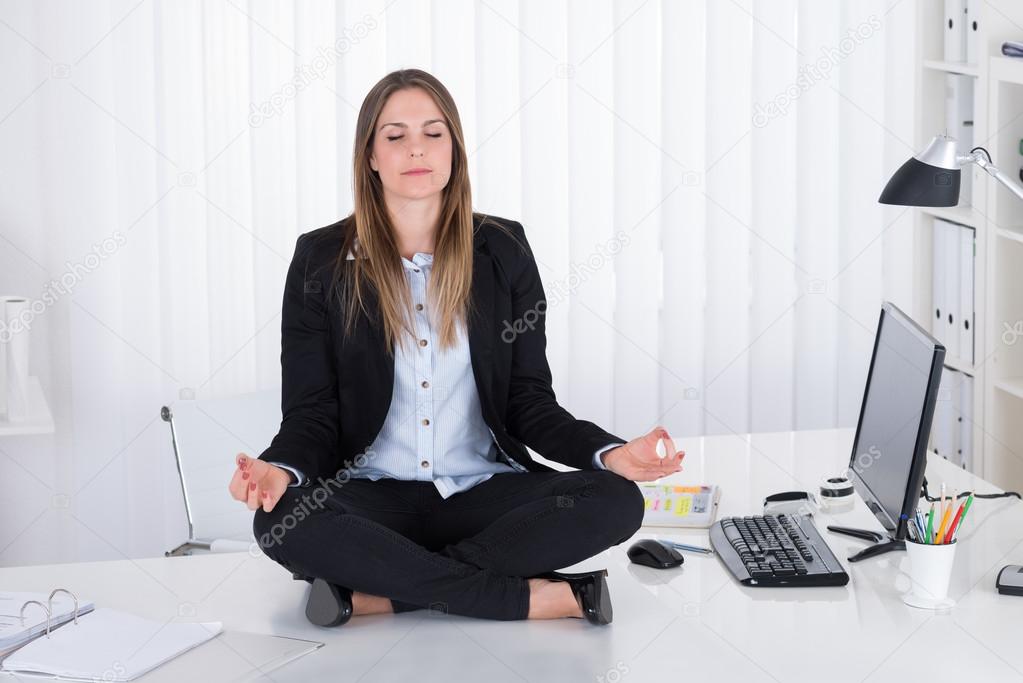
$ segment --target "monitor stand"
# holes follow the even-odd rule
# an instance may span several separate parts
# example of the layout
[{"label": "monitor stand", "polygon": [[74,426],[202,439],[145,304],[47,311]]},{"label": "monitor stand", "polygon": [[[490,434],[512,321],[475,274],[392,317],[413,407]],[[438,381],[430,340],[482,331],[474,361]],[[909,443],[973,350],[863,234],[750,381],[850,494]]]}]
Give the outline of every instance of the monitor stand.
[{"label": "monitor stand", "polygon": [[850,562],[856,562],[871,557],[893,551],[905,550],[905,542],[887,537],[880,533],[864,529],[828,525],[827,530],[875,542],[875,544],[867,547],[846,559]]}]

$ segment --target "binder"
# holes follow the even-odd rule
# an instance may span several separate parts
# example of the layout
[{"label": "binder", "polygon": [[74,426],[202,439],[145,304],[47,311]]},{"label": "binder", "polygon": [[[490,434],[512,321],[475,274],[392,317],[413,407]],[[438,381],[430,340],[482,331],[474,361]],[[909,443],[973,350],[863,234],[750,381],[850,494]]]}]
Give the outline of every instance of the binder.
[{"label": "binder", "polygon": [[48,597],[41,594],[24,592],[0,592],[0,661],[7,654],[45,632],[72,620],[77,621],[78,617],[92,611],[95,607],[91,601],[80,601],[71,593],[65,589],[58,588],[53,590]]},{"label": "binder", "polygon": [[[95,608],[90,601],[80,601],[67,589],[55,589],[47,601],[42,594],[0,593],[0,683],[11,676],[20,681],[22,676],[47,676],[76,681],[129,681],[139,679],[148,682],[196,680],[240,680],[239,674],[266,676],[267,672],[323,646],[320,642],[241,632],[223,633],[221,622],[190,623],[147,619],[109,608]],[[67,593],[74,602],[72,610],[66,601],[52,599],[57,592]]]},{"label": "binder", "polygon": [[945,367],[942,371],[932,425],[933,447],[938,455],[952,461],[958,449],[955,426],[955,411],[953,397],[953,388],[956,388],[958,371]]},{"label": "binder", "polygon": [[940,319],[935,319],[934,336],[946,346],[946,357],[959,358],[960,354],[959,344],[960,294],[960,259],[959,255],[960,241],[958,225],[941,219],[934,219],[934,235],[936,250],[933,268],[934,295],[940,305],[935,307],[936,315],[940,312]]},{"label": "binder", "polygon": [[975,361],[974,354],[975,324],[975,229],[964,226],[959,226],[960,242],[958,251],[960,260],[960,275],[959,334],[959,358],[965,363],[972,365]]},{"label": "binder", "polygon": [[958,332],[960,313],[959,308],[960,304],[959,253],[959,226],[950,222],[942,221],[944,225],[943,230],[945,244],[944,249],[945,264],[944,281],[945,297],[947,312],[945,317],[946,327],[946,354],[954,358],[958,358],[960,354],[959,347],[959,336]]},{"label": "binder", "polygon": [[[958,141],[960,150],[970,150],[973,146],[973,127],[974,77],[957,74],[946,74],[945,105],[945,125],[947,134]],[[967,165],[961,172],[960,206],[972,206],[972,165]]]},{"label": "binder", "polygon": [[966,60],[968,64],[979,65],[980,59],[979,33],[980,27],[981,14],[980,10],[981,0],[967,0],[966,6],[966,24],[964,28],[966,35]]},{"label": "binder", "polygon": [[945,319],[948,313],[945,297],[944,276],[945,259],[944,254],[945,245],[943,227],[936,218],[933,222],[932,239],[933,250],[932,255],[932,303],[931,332],[933,336],[947,348],[945,332],[946,328]]},{"label": "binder", "polygon": [[949,429],[952,435],[952,453],[949,460],[958,467],[962,467],[962,386],[964,374],[956,370],[950,378],[950,384],[951,412]]},{"label": "binder", "polygon": [[193,623],[160,623],[108,608],[98,608],[75,624],[66,625],[43,637],[37,638],[5,658],[2,669],[19,674],[46,674],[72,680],[104,680],[125,681],[134,680],[164,663],[218,635],[222,629],[221,622]]},{"label": "binder", "polygon": [[951,62],[962,62],[966,61],[967,43],[967,37],[965,29],[967,13],[966,0],[945,0],[944,33],[944,60]]},{"label": "binder", "polygon": [[970,473],[974,472],[973,441],[974,424],[973,403],[974,398],[973,393],[974,379],[971,375],[962,374],[962,381],[960,387],[960,434],[959,445],[961,466]]}]

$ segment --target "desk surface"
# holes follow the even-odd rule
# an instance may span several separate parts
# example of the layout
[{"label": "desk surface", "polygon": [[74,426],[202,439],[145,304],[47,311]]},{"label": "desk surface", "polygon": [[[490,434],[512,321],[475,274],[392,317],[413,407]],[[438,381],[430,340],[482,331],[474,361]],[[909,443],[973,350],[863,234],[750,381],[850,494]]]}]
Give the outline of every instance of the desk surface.
[{"label": "desk surface", "polygon": [[[569,569],[608,568],[616,619],[608,627],[595,627],[581,620],[499,622],[423,612],[357,617],[338,629],[319,629],[304,620],[305,583],[293,581],[286,571],[257,552],[170,558],[155,558],[0,569],[0,588],[47,592],[56,585],[68,586],[96,602],[159,620],[221,620],[229,628],[325,641],[327,646],[270,674],[270,681],[388,681],[401,680],[574,681],[648,681],[660,676],[753,681],[895,681],[922,680],[1023,681],[1023,649],[1019,645],[1023,598],[997,595],[994,575],[1005,563],[1023,564],[1023,504],[1014,499],[976,500],[958,548],[950,594],[958,603],[949,612],[933,613],[908,607],[898,598],[909,586],[905,553],[893,553],[847,566],[852,581],[843,588],[747,588],[734,581],[717,558],[687,554],[684,566],[663,571],[631,564],[625,553],[629,540]],[[688,451],[683,472],[661,481],[720,484],[722,488],[721,515],[756,514],[765,494],[792,489],[816,489],[822,478],[844,471],[852,445],[853,430],[824,430],[686,439],[678,445]],[[817,526],[842,560],[866,543],[825,531],[828,523],[881,529],[859,499],[851,512],[818,516]],[[934,457],[927,471],[933,492],[938,482],[988,493],[998,489]],[[706,530],[669,530],[643,527],[634,538],[661,536],[707,544]]]}]

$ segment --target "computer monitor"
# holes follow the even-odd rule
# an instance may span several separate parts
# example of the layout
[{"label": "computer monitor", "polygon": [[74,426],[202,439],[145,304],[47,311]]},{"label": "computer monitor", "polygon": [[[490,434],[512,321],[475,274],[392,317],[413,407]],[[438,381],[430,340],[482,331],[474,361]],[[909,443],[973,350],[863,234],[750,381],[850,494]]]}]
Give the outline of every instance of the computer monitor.
[{"label": "computer monitor", "polygon": [[889,541],[860,552],[858,559],[890,550],[904,549],[908,525],[917,507],[926,466],[927,447],[945,354],[945,347],[891,302],[884,302],[881,311],[849,465],[849,475],[855,490],[888,533]]}]

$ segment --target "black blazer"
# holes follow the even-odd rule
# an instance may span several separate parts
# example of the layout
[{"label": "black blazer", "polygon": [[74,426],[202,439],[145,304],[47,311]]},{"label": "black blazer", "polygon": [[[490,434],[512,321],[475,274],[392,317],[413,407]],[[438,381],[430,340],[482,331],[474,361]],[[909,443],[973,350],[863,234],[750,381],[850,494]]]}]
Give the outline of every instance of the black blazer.
[{"label": "black blazer", "polygon": [[[291,465],[305,474],[307,486],[320,477],[328,478],[354,463],[380,432],[390,404],[394,379],[393,357],[387,355],[374,292],[369,288],[366,304],[372,319],[360,312],[351,336],[344,340],[341,307],[335,296],[327,305],[327,292],[346,230],[355,229],[348,218],[337,223],[300,235],[285,281],[282,315],[282,421],[279,432],[259,459]],[[581,470],[593,470],[593,452],[609,444],[627,442],[591,422],[577,419],[557,403],[546,356],[545,317],[546,301],[538,269],[520,222],[475,213],[472,293],[479,315],[470,316],[468,336],[471,361],[484,418],[505,454],[530,471],[555,471],[531,458],[524,445],[547,458]],[[349,275],[353,261],[346,259],[342,277]]]}]

